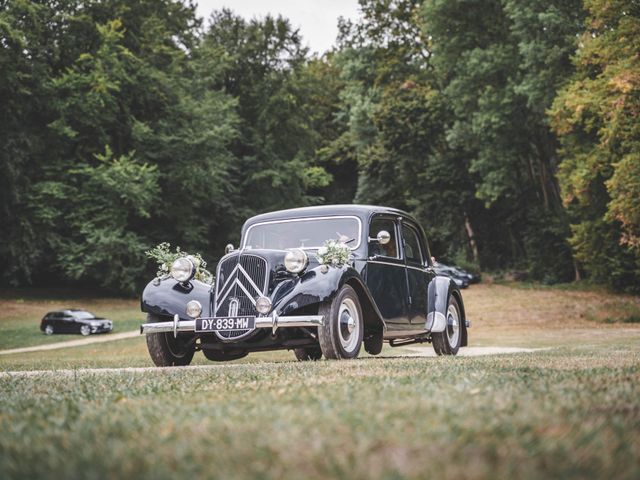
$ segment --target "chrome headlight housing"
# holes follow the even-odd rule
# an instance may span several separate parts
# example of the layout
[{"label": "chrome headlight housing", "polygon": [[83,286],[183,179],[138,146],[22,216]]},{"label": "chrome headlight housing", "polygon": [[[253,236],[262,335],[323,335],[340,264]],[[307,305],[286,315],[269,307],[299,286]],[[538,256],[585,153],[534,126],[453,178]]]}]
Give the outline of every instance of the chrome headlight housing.
[{"label": "chrome headlight housing", "polygon": [[308,257],[305,251],[301,249],[292,249],[287,252],[284,259],[284,264],[287,271],[291,273],[300,273],[307,267],[308,263]]},{"label": "chrome headlight housing", "polygon": [[181,257],[174,261],[171,266],[170,271],[171,277],[180,282],[186,282],[193,278],[196,269],[194,264],[189,258],[185,257]]},{"label": "chrome headlight housing", "polygon": [[202,312],[202,306],[200,302],[196,300],[192,300],[187,303],[186,308],[186,314],[192,318],[196,318],[199,317]]}]

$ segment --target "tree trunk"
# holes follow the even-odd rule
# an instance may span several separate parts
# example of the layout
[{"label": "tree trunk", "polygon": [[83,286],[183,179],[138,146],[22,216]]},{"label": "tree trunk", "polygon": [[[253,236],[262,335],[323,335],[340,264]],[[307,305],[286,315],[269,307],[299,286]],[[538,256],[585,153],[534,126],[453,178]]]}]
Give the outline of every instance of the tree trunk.
[{"label": "tree trunk", "polygon": [[472,252],[474,263],[479,266],[479,254],[477,244],[475,238],[474,231],[471,224],[470,220],[468,216],[465,211],[464,216],[465,228],[467,233],[470,247]]}]

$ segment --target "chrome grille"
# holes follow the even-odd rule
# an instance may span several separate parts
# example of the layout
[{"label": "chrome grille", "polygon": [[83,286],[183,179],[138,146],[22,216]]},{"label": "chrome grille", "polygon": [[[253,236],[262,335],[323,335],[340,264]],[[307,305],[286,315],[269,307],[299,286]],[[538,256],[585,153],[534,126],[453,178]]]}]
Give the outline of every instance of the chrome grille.
[{"label": "chrome grille", "polygon": [[[231,256],[221,262],[218,266],[216,288],[215,316],[232,316],[255,315],[255,301],[257,297],[266,293],[268,276],[267,263],[264,258],[251,254],[242,254],[238,253]],[[225,339],[235,339],[250,333],[250,330],[237,330],[228,332],[215,332],[219,337]],[[234,298],[237,302],[237,312],[229,311]]]}]

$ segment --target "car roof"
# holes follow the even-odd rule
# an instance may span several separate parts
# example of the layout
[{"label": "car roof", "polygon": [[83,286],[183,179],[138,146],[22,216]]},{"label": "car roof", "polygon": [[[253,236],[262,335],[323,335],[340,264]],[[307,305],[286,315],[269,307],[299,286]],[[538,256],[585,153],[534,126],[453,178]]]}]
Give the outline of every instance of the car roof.
[{"label": "car roof", "polygon": [[336,205],[315,206],[287,209],[260,214],[250,218],[243,225],[242,232],[244,233],[249,225],[257,223],[295,218],[314,217],[344,215],[351,215],[356,216],[362,219],[366,219],[370,216],[377,213],[405,216],[412,219],[413,217],[408,213],[398,209],[381,206],[354,204],[340,204]]},{"label": "car roof", "polygon": [[63,313],[84,312],[91,313],[84,309],[70,308],[68,309],[64,309],[52,311],[48,312],[47,315],[59,313]]}]

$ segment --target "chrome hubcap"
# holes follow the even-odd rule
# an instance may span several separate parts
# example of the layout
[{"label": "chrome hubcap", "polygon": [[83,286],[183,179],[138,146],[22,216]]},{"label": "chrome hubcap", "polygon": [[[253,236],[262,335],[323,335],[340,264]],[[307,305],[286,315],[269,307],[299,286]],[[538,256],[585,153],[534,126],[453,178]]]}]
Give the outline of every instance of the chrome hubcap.
[{"label": "chrome hubcap", "polygon": [[345,298],[342,302],[339,308],[338,318],[339,322],[338,328],[339,338],[341,345],[347,352],[351,352],[357,347],[360,331],[360,324],[357,307],[353,300],[349,298]]},{"label": "chrome hubcap", "polygon": [[346,323],[347,331],[351,334],[355,329],[355,321],[352,316],[348,316]]},{"label": "chrome hubcap", "polygon": [[447,326],[446,331],[449,344],[452,347],[456,347],[458,343],[460,334],[460,326],[459,315],[457,310],[454,305],[449,305],[447,313]]}]

